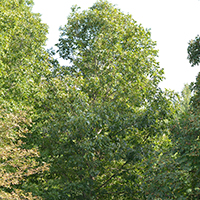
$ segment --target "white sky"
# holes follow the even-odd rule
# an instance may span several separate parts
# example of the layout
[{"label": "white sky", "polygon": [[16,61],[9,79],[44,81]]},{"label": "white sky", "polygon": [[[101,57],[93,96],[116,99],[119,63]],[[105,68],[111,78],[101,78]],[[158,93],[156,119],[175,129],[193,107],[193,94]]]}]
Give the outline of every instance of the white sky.
[{"label": "white sky", "polygon": [[[180,92],[182,89],[185,83],[190,83],[191,81],[195,81],[197,74],[200,70],[200,66],[191,67],[187,59],[187,49],[189,40],[194,39],[197,34],[200,34],[200,1],[196,0],[108,0],[122,10],[122,12],[131,14],[134,20],[135,20],[145,28],[151,28],[152,39],[157,42],[157,48],[159,51],[159,57],[160,67],[164,68],[166,80],[163,81],[160,86],[163,88],[171,89]],[[59,27],[65,25],[67,22],[67,17],[71,10],[71,6],[76,4],[83,9],[86,9],[94,4],[97,0],[34,0],[35,4],[32,11],[42,14],[42,21],[49,25],[49,32],[47,44],[47,48],[53,47],[59,38]]]}]

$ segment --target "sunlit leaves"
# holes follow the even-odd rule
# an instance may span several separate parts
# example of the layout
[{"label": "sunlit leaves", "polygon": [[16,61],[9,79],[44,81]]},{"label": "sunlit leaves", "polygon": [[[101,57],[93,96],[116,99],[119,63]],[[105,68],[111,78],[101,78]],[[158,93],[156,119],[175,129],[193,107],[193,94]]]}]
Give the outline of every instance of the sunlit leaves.
[{"label": "sunlit leaves", "polygon": [[27,99],[31,92],[26,94],[24,94],[26,90],[27,93],[31,86],[32,88],[34,82],[39,80],[42,74],[44,74],[45,69],[44,64],[48,57],[45,52],[43,46],[46,40],[47,27],[43,24],[40,21],[39,15],[31,13],[30,7],[26,6],[27,1],[13,1],[15,0],[5,1],[4,0],[0,2],[0,28],[1,32],[0,43],[0,75],[1,95],[5,98],[15,98]]},{"label": "sunlit leaves", "polygon": [[31,134],[30,127],[32,126],[31,115],[33,112],[33,107],[32,102],[34,102],[33,96],[38,92],[37,87],[38,82],[40,82],[42,75],[47,74],[48,55],[45,51],[43,45],[45,45],[47,29],[46,25],[42,24],[38,14],[31,13],[31,10],[33,2],[30,0],[1,0],[0,3],[0,106],[1,104],[0,111],[0,199],[39,199],[39,197],[32,197],[31,191],[26,191],[26,182],[28,178],[36,174],[41,174],[47,169],[47,165],[38,160],[40,155],[36,146],[27,148],[25,141],[24,141],[28,134]]}]

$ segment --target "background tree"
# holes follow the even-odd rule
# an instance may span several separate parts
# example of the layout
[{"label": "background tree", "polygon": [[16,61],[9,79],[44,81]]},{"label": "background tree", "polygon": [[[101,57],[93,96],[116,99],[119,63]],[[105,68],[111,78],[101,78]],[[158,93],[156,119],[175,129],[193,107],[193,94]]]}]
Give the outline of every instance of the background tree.
[{"label": "background tree", "polygon": [[[145,177],[144,185],[146,189],[145,190],[149,199],[157,197],[163,199],[191,199],[191,200],[199,198],[199,171],[196,169],[199,169],[199,143],[198,122],[199,110],[196,104],[198,102],[197,99],[198,93],[196,89],[192,98],[191,95],[191,91],[189,85],[185,85],[185,86],[182,92],[182,96],[175,100],[174,106],[176,106],[177,114],[175,114],[174,119],[170,121],[171,127],[169,134],[165,136],[164,140],[157,140],[158,141],[149,157],[144,165],[147,166],[145,172],[146,176]],[[154,142],[157,142],[155,137]]]},{"label": "background tree", "polygon": [[188,51],[188,59],[192,66],[192,67],[199,64],[200,60],[200,39],[199,35],[197,35],[194,40],[190,40],[189,43],[187,51]]},{"label": "background tree", "polygon": [[[199,75],[198,75],[195,83],[185,86],[182,92],[182,96],[177,100],[175,100],[174,104],[177,110],[177,113],[172,121],[170,133],[163,146],[160,141],[146,162],[149,162],[144,166],[148,166],[146,169],[146,181],[144,184],[146,188],[147,197],[150,199],[155,197],[163,199],[200,199],[200,189],[199,156],[199,124]],[[191,40],[188,47],[188,58],[193,67],[199,63],[199,35],[193,40]],[[194,95],[191,95],[191,88]],[[160,159],[156,159],[157,156]]]},{"label": "background tree", "polygon": [[185,112],[189,110],[190,108],[190,103],[192,95],[192,90],[191,88],[192,86],[188,84],[185,84],[183,89],[181,93],[181,101],[180,103],[182,107],[183,112]]},{"label": "background tree", "polygon": [[[200,198],[200,173],[199,169],[200,165],[199,159],[200,161],[200,151],[199,130],[199,115],[200,115],[199,111],[200,87],[200,72],[197,76],[196,81],[193,85],[193,91],[194,95],[191,99],[191,109],[189,114],[189,118],[188,122],[191,122],[188,124],[187,122],[187,132],[186,130],[187,136],[185,141],[186,145],[186,146],[184,150],[184,154],[187,160],[190,164],[190,170],[189,170],[191,181],[191,196],[193,199],[198,198]],[[199,35],[194,39],[189,42],[188,51],[188,59],[192,66],[198,65],[200,60],[199,47],[200,43],[199,42],[200,40]]]}]

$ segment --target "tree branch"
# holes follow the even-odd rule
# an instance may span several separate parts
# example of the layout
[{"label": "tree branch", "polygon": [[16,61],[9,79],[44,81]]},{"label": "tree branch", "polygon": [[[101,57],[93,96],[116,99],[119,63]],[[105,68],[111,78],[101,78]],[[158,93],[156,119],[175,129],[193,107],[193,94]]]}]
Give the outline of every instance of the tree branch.
[{"label": "tree branch", "polygon": [[96,187],[95,191],[98,190],[103,187],[113,178],[119,173],[128,162],[127,160],[120,168],[120,169],[109,178],[101,185],[97,188]]}]

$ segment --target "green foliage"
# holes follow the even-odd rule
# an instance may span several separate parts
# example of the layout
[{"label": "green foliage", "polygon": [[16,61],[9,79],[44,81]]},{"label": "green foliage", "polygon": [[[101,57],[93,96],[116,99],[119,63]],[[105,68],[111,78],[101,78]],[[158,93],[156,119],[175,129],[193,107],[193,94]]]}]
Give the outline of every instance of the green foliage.
[{"label": "green foliage", "polygon": [[154,145],[152,149],[149,153],[149,157],[141,165],[144,166],[144,173],[143,186],[145,191],[146,199],[160,199],[164,200],[171,199],[186,199],[185,193],[186,193],[187,178],[188,178],[187,174],[182,170],[176,160],[178,156],[174,150],[174,143],[170,140],[169,136],[165,135],[161,137],[157,137],[153,138]]},{"label": "green foliage", "polygon": [[[183,121],[184,123],[181,128],[183,136],[182,142],[180,144],[185,145],[181,147],[182,153],[181,158],[183,162],[187,162],[190,168],[188,170],[189,176],[191,181],[190,182],[190,198],[192,199],[196,199],[200,198],[200,170],[199,172],[200,166],[200,153],[199,130],[199,114],[200,116],[199,110],[200,106],[199,102],[200,98],[200,74],[197,75],[196,81],[193,85],[193,90],[194,94],[192,98],[191,99],[191,107],[190,112],[187,112],[187,114],[183,119],[181,122]],[[193,67],[194,66],[198,64],[199,64],[199,36],[198,36],[194,39],[196,40],[191,40],[188,47],[188,58]]]},{"label": "green foliage", "polygon": [[24,149],[22,140],[20,138],[26,137],[27,131],[28,133],[28,128],[32,123],[30,119],[24,111],[18,110],[12,110],[12,112],[8,111],[2,104],[0,110],[0,156],[1,154],[0,163],[0,198],[3,199],[39,199],[39,197],[33,197],[31,193],[27,193],[22,190],[20,186],[26,181],[26,177],[36,174],[42,173],[43,171],[48,169],[46,164],[39,165],[41,164],[35,160],[40,156],[36,148],[28,149]]},{"label": "green foliage", "polygon": [[[197,84],[198,86],[198,80],[195,85],[195,92],[194,96],[190,99],[191,93],[189,85],[185,85],[185,86],[182,92],[182,96],[179,101],[174,101],[178,112],[175,116],[174,120],[171,120],[171,125],[170,134],[163,139],[159,139],[157,143],[145,163],[143,164],[145,168],[145,172],[144,183],[147,199],[151,199],[156,197],[162,199],[199,199],[200,195],[199,190],[199,184],[200,180],[199,171],[200,165],[199,160],[199,134],[198,130],[199,124],[199,119],[198,98],[199,94]],[[156,139],[155,137],[154,141],[155,143]]]},{"label": "green foliage", "polygon": [[[198,75],[195,83],[189,84],[191,85],[186,84],[180,96],[177,94],[173,101],[173,105],[176,110],[176,113],[173,120],[170,120],[170,126],[171,126],[169,134],[162,137],[155,137],[153,140],[155,144],[150,150],[148,159],[143,160],[141,167],[144,167],[143,181],[144,179],[143,186],[145,191],[146,199],[184,199],[195,200],[200,198],[200,160],[199,125],[199,98],[200,84],[199,80],[200,75]],[[199,35],[193,40],[191,40],[188,47],[188,58],[193,67],[199,63]]]},{"label": "green foliage", "polygon": [[182,101],[180,103],[182,107],[183,112],[187,112],[190,108],[190,103],[192,95],[192,92],[191,85],[187,84],[185,84],[183,89],[181,93],[182,99]]},{"label": "green foliage", "polygon": [[27,193],[24,187],[28,178],[36,174],[40,174],[47,169],[47,165],[40,162],[39,157],[39,153],[37,147],[27,149],[24,141],[28,133],[31,134],[30,127],[32,126],[31,117],[33,110],[34,95],[38,92],[37,87],[42,75],[47,73],[47,68],[49,63],[48,56],[43,47],[45,45],[47,29],[46,25],[42,24],[38,14],[31,13],[32,1],[20,0],[1,0],[0,3],[0,106],[0,163],[0,199],[39,199],[39,197],[34,197],[31,193]]},{"label": "green foliage", "polygon": [[195,37],[195,39],[190,41],[189,44],[187,51],[188,51],[188,59],[191,65],[194,66],[199,64],[200,62],[200,39],[199,35]]},{"label": "green foliage", "polygon": [[0,86],[1,84],[0,93],[2,98],[9,100],[29,100],[34,93],[34,84],[39,81],[41,77],[46,71],[44,66],[47,65],[47,60],[48,56],[45,52],[43,46],[46,40],[47,26],[42,24],[38,14],[31,13],[31,7],[26,5],[30,3],[29,1],[1,0],[0,5],[0,49]]},{"label": "green foliage", "polygon": [[[0,181],[0,199],[7,199],[89,199],[132,199],[199,199],[200,168],[199,120],[199,75],[194,86],[194,96],[190,100],[191,94],[190,87],[186,84],[181,97],[169,91],[162,91],[158,86],[163,79],[163,71],[156,60],[157,54],[155,47],[156,43],[152,41],[150,31],[145,29],[133,20],[131,15],[126,15],[114,6],[106,1],[98,1],[87,10],[82,11],[76,6],[72,7],[67,24],[60,29],[61,33],[57,46],[60,57],[70,62],[69,66],[61,66],[57,60],[52,58],[55,52],[45,52],[44,47],[46,39],[47,26],[41,23],[40,15],[31,13],[33,2],[26,0],[1,0],[0,5],[0,95]],[[198,63],[198,37],[188,49],[190,62],[194,65]]]},{"label": "green foliage", "polygon": [[[35,125],[31,128],[32,134],[26,138],[29,145],[37,145],[40,150],[42,160],[50,164],[50,171],[43,175],[43,181],[39,181],[39,190],[34,192],[46,199],[144,199],[145,195],[140,176],[143,176],[143,167],[140,167],[142,160],[147,157],[149,152],[147,147],[155,136],[162,135],[167,132],[168,122],[173,113],[173,109],[170,99],[170,94],[160,90],[158,84],[163,78],[163,72],[156,60],[157,52],[155,44],[150,37],[150,32],[134,21],[130,15],[126,15],[106,1],[99,1],[86,11],[80,11],[77,7],[73,7],[67,23],[61,30],[61,36],[57,45],[60,56],[71,62],[69,67],[61,67],[54,62],[54,70],[51,78],[43,79],[38,88],[40,92],[34,96],[35,114],[33,120]],[[38,182],[39,177],[36,176],[29,180],[31,184]]]},{"label": "green foliage", "polygon": [[187,112],[191,109],[192,99],[193,93],[195,93],[193,83],[189,84],[191,85],[187,84],[184,84],[183,91],[182,89],[181,94],[175,93],[173,99],[173,104],[176,111],[176,117],[174,118],[178,118],[182,116],[184,112],[185,113]]},{"label": "green foliage", "polygon": [[183,170],[187,177],[186,197],[190,198],[191,199],[198,199],[200,194],[199,190],[200,188],[199,181],[200,183],[199,168],[200,166],[199,159],[200,152],[199,149],[200,142],[199,144],[199,135],[198,131],[199,123],[199,115],[196,115],[195,111],[191,112],[192,111],[189,111],[177,122],[174,125],[172,130],[174,143],[176,144],[175,149],[178,155],[177,162],[177,164],[179,164],[181,170]]}]

